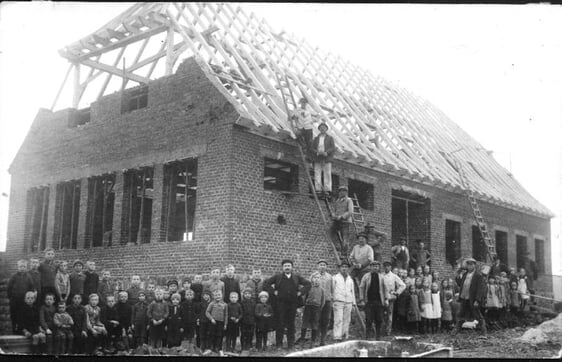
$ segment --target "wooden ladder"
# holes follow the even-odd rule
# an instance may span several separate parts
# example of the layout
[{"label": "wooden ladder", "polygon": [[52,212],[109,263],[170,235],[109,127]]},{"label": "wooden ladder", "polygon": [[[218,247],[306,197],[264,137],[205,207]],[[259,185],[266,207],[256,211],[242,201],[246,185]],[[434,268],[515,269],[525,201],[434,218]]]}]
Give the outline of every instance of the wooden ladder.
[{"label": "wooden ladder", "polygon": [[[336,259],[338,265],[341,263],[342,259],[339,253],[329,230],[330,226],[325,216],[312,179],[308,170],[308,164],[301,145],[297,140],[297,144],[301,158],[302,163],[304,168],[307,172],[306,173],[310,188],[311,188],[313,197],[322,217],[325,227],[326,240],[328,240]],[[286,99],[290,97],[292,101],[293,106],[296,107],[296,103],[293,96],[292,92],[285,75],[285,83],[289,91],[288,96],[284,91],[277,73],[277,80],[292,130],[295,132],[296,128],[292,120]],[[362,328],[364,338],[367,338],[364,317],[358,309],[357,304],[353,309]],[[331,220],[333,214],[333,210],[329,201],[328,198],[324,198]],[[341,234],[338,232],[336,235],[339,242],[343,250],[343,242]],[[344,255],[345,261],[349,262],[348,255]]]},{"label": "wooden ladder", "polygon": [[359,204],[357,195],[354,193],[352,198],[351,198],[353,202],[353,210],[352,219],[355,231],[355,234],[359,233],[364,231],[365,227],[364,215],[363,215],[361,206]]},{"label": "wooden ladder", "polygon": [[459,161],[455,158],[455,163],[460,177],[461,185],[465,192],[470,204],[478,227],[482,237],[486,245],[487,249],[487,254],[488,262],[491,266],[497,254],[494,240],[490,236],[487,225],[482,214],[478,203],[475,197],[474,192],[470,186],[466,177],[464,169]]}]

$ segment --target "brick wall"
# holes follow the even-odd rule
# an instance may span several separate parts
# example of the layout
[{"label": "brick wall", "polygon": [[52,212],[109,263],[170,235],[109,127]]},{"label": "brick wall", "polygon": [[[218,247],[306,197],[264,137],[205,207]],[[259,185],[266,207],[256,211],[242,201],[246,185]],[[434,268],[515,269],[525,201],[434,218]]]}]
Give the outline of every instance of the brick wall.
[{"label": "brick wall", "polygon": [[[232,263],[243,273],[250,272],[253,266],[261,267],[266,275],[280,270],[280,260],[285,257],[295,259],[295,269],[308,275],[319,258],[327,258],[333,265],[335,258],[326,240],[323,222],[315,203],[310,196],[268,191],[263,188],[264,157],[278,159],[299,165],[299,191],[306,194],[309,190],[306,175],[294,146],[254,134],[242,127],[233,125],[238,116],[232,107],[211,84],[193,60],[186,60],[175,74],[149,83],[149,107],[120,115],[120,93],[107,96],[92,105],[92,120],[84,126],[73,128],[67,126],[72,110],[57,112],[40,111],[11,169],[12,176],[8,232],[7,257],[11,260],[30,256],[23,253],[23,244],[26,210],[26,192],[31,187],[45,185],[50,186],[49,221],[47,228],[47,244],[52,245],[54,233],[55,185],[60,182],[75,179],[82,180],[82,194],[87,193],[87,177],[116,172],[113,247],[58,251],[58,257],[69,260],[77,258],[96,260],[100,268],[109,268],[116,277],[140,274],[143,278],[160,275],[179,275],[203,272]],[[445,260],[445,220],[450,217],[460,220],[462,236],[461,247],[463,255],[471,255],[471,228],[473,221],[470,205],[464,196],[337,160],[333,164],[333,173],[339,176],[339,185],[346,185],[351,178],[374,185],[373,210],[364,210],[365,221],[391,236],[391,189],[404,186],[416,189],[429,197],[431,242],[426,244],[433,253],[433,266],[443,274],[450,275],[452,270]],[[193,242],[165,242],[163,171],[163,163],[190,157],[198,157],[198,183]],[[125,186],[122,171],[142,166],[154,166],[154,192],[151,243],[140,245],[118,245],[124,230]],[[523,231],[529,234],[528,249],[534,253],[534,235],[543,235],[545,240],[546,272],[551,274],[549,221],[482,202],[481,208],[492,232],[497,225],[508,230],[509,264],[515,262],[515,233]],[[384,259],[388,259],[392,241],[383,244]],[[84,230],[85,216],[79,220],[79,230]],[[280,214],[287,220],[284,225],[276,221]],[[77,244],[83,245],[86,235],[82,233]]]}]

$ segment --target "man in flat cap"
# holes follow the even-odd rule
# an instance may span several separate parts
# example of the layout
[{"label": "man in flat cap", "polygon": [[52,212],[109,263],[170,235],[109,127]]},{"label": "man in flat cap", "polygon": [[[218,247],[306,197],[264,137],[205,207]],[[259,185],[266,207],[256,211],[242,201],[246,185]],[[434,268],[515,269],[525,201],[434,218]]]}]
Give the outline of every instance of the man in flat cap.
[{"label": "man in flat cap", "polygon": [[332,313],[333,291],[333,278],[331,274],[327,272],[327,261],[324,259],[320,259],[317,263],[317,269],[320,274],[320,285],[324,292],[325,296],[325,303],[320,313],[320,344],[321,346],[325,345],[325,340],[330,323]]},{"label": "man in flat cap", "polygon": [[460,309],[456,325],[453,331],[453,335],[457,334],[463,321],[477,319],[482,329],[483,335],[487,336],[486,324],[480,310],[480,304],[486,296],[485,282],[483,277],[476,269],[476,260],[472,258],[467,258],[465,261],[467,270],[460,280],[459,285],[460,290],[459,295]]},{"label": "man in flat cap", "polygon": [[339,273],[333,277],[334,292],[333,297],[334,301],[333,304],[334,320],[333,337],[336,342],[340,342],[348,337],[349,333],[349,324],[350,324],[352,308],[356,305],[354,285],[352,277],[348,274],[350,265],[344,258],[339,266]]},{"label": "man in flat cap", "polygon": [[339,251],[342,256],[347,257],[350,228],[352,222],[353,208],[353,202],[348,196],[348,190],[347,186],[340,186],[338,189],[338,198],[333,203],[333,222],[330,231],[332,235],[332,240],[337,241],[338,239],[338,233],[341,240],[340,249]]},{"label": "man in flat cap", "polygon": [[298,274],[293,272],[293,261],[285,258],[282,262],[282,272],[276,274],[270,278],[266,279],[263,284],[265,290],[272,290],[276,297],[277,303],[276,313],[278,316],[276,330],[276,348],[282,348],[285,329],[287,330],[287,343],[289,351],[294,348],[295,338],[295,322],[296,312],[298,305],[298,298],[309,290],[311,286],[310,282]]},{"label": "man in flat cap", "polygon": [[367,338],[372,337],[372,325],[374,321],[376,334],[375,338],[380,340],[383,322],[384,308],[388,306],[388,295],[385,286],[382,274],[380,272],[380,262],[376,260],[371,263],[371,272],[364,275],[361,281],[359,288],[360,304],[365,305],[365,313]]},{"label": "man in flat cap", "polygon": [[332,169],[331,164],[335,150],[335,143],[333,137],[327,134],[328,128],[327,123],[321,123],[318,127],[320,132],[318,136],[315,137],[312,143],[311,150],[314,163],[315,187],[317,193],[321,193],[329,198],[332,190]]}]

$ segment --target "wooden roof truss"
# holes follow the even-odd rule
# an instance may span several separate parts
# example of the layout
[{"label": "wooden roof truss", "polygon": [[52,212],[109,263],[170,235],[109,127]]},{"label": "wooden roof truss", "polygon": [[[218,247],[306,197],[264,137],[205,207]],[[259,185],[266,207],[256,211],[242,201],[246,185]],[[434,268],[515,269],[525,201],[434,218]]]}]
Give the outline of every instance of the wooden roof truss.
[{"label": "wooden roof truss", "polygon": [[[281,95],[290,88],[295,97],[305,97],[316,116],[328,125],[340,152],[339,158],[453,191],[461,192],[459,173],[452,166],[456,160],[469,167],[465,167],[467,176],[478,198],[540,215],[552,214],[534,199],[472,138],[434,106],[402,89],[340,58],[312,46],[303,39],[276,32],[264,21],[231,4],[203,3],[141,3],[135,5],[94,33],[62,49],[59,53],[71,62],[63,86],[72,68],[75,76],[73,106],[78,107],[87,87],[100,77],[105,77],[98,89],[96,100],[108,92],[108,82],[114,77],[122,79],[122,89],[130,82],[145,84],[156,75],[155,70],[158,64],[163,64],[164,74],[171,74],[180,56],[194,56],[209,79],[235,107],[242,117],[239,122],[265,134],[280,137],[294,137]],[[120,68],[127,48],[136,44],[137,48],[131,62]],[[151,39],[164,35],[158,47],[150,46]],[[113,60],[103,62],[105,55],[114,51]],[[88,67],[87,75],[82,81],[80,69]],[[148,48],[150,56],[142,57]]]}]

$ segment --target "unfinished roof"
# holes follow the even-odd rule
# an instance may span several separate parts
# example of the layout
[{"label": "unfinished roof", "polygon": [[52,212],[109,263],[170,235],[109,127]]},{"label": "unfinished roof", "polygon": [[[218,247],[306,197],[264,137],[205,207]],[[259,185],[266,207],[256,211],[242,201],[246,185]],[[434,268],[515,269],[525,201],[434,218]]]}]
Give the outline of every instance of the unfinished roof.
[{"label": "unfinished roof", "polygon": [[[164,67],[164,74],[171,74],[180,56],[194,56],[209,79],[235,107],[242,117],[238,122],[270,136],[283,138],[294,137],[281,92],[288,96],[292,92],[294,98],[306,97],[311,107],[329,126],[339,151],[338,158],[419,182],[456,192],[462,191],[462,184],[456,169],[460,163],[477,198],[496,204],[543,217],[552,217],[552,213],[531,196],[483,147],[432,104],[385,80],[340,58],[312,46],[303,39],[276,32],[264,21],[229,4],[157,3],[143,3],[135,5],[90,35],[62,49],[59,53],[71,62],[69,70],[74,69],[75,76],[73,106],[78,107],[84,93],[100,75],[105,75],[105,80],[99,82],[97,98],[106,95],[111,77],[123,78],[122,88],[129,83],[148,83],[157,67]],[[150,56],[142,57],[151,39],[159,36],[163,38]],[[137,45],[132,62],[120,69],[126,49]],[[80,66],[87,66],[90,72],[86,78],[80,76]],[[112,55],[109,63],[102,57]]]}]

